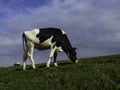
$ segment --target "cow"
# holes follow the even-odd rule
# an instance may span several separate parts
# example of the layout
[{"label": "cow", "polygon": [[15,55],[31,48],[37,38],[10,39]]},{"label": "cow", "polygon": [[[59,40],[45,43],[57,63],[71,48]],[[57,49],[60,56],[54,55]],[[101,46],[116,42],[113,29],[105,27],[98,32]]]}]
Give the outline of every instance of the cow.
[{"label": "cow", "polygon": [[48,67],[50,67],[50,63],[52,58],[54,57],[54,66],[58,66],[56,60],[58,51],[59,52],[65,52],[69,59],[76,63],[78,62],[76,54],[77,54],[75,49],[77,48],[72,47],[70,42],[65,32],[65,31],[62,30],[57,28],[42,28],[40,29],[35,29],[28,31],[23,32],[22,38],[23,40],[23,70],[27,69],[26,68],[26,61],[29,56],[29,58],[32,64],[33,69],[35,69],[36,68],[35,63],[33,57],[33,53],[34,49],[43,50],[50,49],[50,53],[48,61],[46,65]]}]

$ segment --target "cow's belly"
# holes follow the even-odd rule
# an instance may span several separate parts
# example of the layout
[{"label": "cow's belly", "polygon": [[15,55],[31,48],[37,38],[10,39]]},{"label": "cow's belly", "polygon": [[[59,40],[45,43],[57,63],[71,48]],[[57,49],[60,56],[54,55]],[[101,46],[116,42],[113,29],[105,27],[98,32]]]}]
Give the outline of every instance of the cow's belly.
[{"label": "cow's belly", "polygon": [[[42,43],[36,44],[35,42],[35,48],[39,50],[43,50],[50,49],[50,45],[46,43]],[[55,53],[56,52],[63,52],[63,51],[62,47],[56,47]]]},{"label": "cow's belly", "polygon": [[38,43],[40,44],[35,44],[35,48],[39,50],[43,50],[50,49],[50,45],[45,43]]}]

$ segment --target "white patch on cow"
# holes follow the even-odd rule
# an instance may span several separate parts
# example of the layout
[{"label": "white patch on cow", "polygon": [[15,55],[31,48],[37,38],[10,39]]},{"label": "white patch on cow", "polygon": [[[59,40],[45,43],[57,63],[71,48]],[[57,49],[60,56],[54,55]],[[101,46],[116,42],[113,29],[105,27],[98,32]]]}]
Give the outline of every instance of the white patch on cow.
[{"label": "white patch on cow", "polygon": [[61,46],[60,47],[56,47],[55,53],[56,52],[63,52],[63,50]]},{"label": "white patch on cow", "polygon": [[47,39],[47,40],[40,44],[43,44],[43,46],[48,46],[52,44],[52,41],[51,43],[53,36],[51,36],[51,37]]},{"label": "white patch on cow", "polygon": [[35,48],[39,50],[51,49],[50,48],[51,44],[52,46],[52,41],[51,43],[53,36],[52,36],[45,41],[44,42],[35,44]]},{"label": "white patch on cow", "polygon": [[38,35],[40,31],[39,29],[34,29],[30,31],[26,31],[24,32],[28,39],[34,43],[39,43],[39,38],[36,37],[37,33]]},{"label": "white patch on cow", "polygon": [[62,34],[66,34],[64,30],[60,30],[62,31]]}]

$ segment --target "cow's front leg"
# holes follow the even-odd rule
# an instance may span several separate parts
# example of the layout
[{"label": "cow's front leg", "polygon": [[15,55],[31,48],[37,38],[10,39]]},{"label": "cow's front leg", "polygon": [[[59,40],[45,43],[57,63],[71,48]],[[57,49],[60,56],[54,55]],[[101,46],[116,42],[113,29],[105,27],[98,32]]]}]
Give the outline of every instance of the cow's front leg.
[{"label": "cow's front leg", "polygon": [[50,67],[50,64],[51,60],[53,57],[55,50],[55,48],[52,48],[50,52],[49,59],[46,66],[49,67]]},{"label": "cow's front leg", "polygon": [[57,55],[56,51],[54,54],[54,66],[58,66],[56,61]]}]

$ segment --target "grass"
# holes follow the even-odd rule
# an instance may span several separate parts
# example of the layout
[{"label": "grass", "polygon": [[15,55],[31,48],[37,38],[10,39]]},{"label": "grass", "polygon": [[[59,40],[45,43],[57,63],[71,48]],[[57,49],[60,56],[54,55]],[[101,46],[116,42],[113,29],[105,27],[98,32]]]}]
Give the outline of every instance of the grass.
[{"label": "grass", "polygon": [[49,68],[45,67],[45,64],[39,64],[37,65],[37,69],[34,70],[30,67],[32,66],[28,66],[27,70],[23,71],[21,66],[19,67],[14,67],[0,68],[0,90],[42,90],[120,90],[120,55],[113,55],[111,56],[107,56],[90,58],[82,59],[79,60],[79,63],[75,64],[74,64],[70,61],[62,61],[58,63],[59,65],[58,67],[54,67],[52,66]]}]

